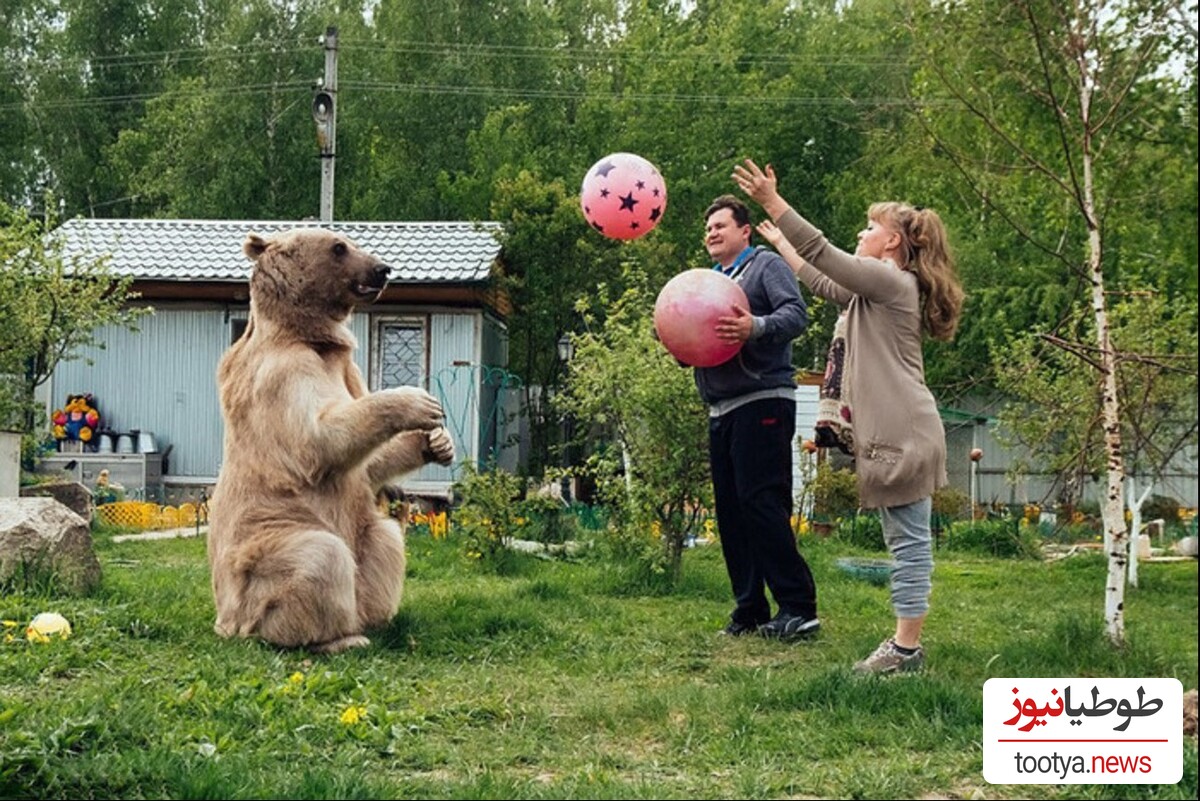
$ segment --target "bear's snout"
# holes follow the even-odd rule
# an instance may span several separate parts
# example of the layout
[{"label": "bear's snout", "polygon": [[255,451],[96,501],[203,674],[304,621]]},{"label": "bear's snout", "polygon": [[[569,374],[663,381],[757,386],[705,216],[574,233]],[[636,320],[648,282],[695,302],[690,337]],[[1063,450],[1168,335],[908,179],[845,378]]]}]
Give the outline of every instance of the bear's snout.
[{"label": "bear's snout", "polygon": [[356,295],[361,299],[373,298],[383,291],[387,284],[392,268],[385,263],[380,262],[368,268],[361,274],[359,279],[353,288]]}]

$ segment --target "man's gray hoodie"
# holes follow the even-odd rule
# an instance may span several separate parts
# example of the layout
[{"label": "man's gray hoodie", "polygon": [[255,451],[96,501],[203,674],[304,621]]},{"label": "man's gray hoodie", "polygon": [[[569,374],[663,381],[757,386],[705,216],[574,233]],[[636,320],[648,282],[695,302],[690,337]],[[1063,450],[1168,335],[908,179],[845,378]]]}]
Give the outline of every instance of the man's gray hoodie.
[{"label": "man's gray hoodie", "polygon": [[693,370],[700,397],[712,407],[712,414],[721,414],[759,397],[792,396],[795,386],[792,362],[792,340],[801,334],[807,326],[807,311],[795,277],[790,269],[778,254],[760,247],[751,256],[735,267],[734,278],[746,294],[754,321],[752,333],[737,355],[723,364]]}]

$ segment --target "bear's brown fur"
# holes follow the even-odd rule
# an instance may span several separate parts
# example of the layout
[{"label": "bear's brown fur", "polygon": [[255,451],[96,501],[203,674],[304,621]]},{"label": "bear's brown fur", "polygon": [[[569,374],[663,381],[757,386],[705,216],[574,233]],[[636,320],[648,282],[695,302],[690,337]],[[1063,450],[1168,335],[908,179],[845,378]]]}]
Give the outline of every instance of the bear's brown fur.
[{"label": "bear's brown fur", "polygon": [[423,389],[408,387],[368,393],[351,355],[357,343],[345,323],[356,304],[373,301],[385,287],[390,268],[337,233],[307,228],[264,239],[251,233],[243,248],[255,265],[250,282],[251,308],[247,330],[220,360],[218,382],[226,430],[222,468],[211,503],[208,551],[217,616],[214,630],[221,636],[257,637],[274,644],[329,653],[367,644],[364,629],[387,623],[398,609],[405,570],[404,539],[400,525],[377,511],[375,493],[389,479],[432,461],[449,464],[454,452],[439,402]]}]

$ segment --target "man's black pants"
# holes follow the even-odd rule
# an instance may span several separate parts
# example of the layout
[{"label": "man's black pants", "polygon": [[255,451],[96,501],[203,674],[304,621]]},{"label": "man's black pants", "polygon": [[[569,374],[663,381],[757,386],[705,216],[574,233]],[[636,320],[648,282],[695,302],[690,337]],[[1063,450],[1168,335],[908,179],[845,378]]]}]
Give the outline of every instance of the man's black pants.
[{"label": "man's black pants", "polygon": [[816,617],[816,589],[809,567],[798,551],[790,523],[792,507],[792,455],[795,426],[795,400],[770,398],[752,402],[709,421],[710,457],[720,540],[736,604],[732,620],[750,625],[766,622],[772,616],[763,585],[769,588],[781,612],[808,617]]}]

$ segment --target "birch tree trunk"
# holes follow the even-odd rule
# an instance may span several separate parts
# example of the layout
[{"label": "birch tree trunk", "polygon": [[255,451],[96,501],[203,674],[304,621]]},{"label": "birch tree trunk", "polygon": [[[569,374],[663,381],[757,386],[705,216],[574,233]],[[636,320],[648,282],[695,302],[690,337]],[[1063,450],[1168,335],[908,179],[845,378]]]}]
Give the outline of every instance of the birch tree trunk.
[{"label": "birch tree trunk", "polygon": [[[1079,83],[1081,130],[1082,205],[1088,233],[1087,256],[1091,287],[1091,303],[1094,316],[1099,359],[1101,410],[1106,458],[1106,484],[1101,509],[1108,559],[1108,568],[1105,592],[1105,625],[1107,635],[1115,645],[1124,643],[1124,596],[1129,539],[1125,523],[1123,497],[1124,471],[1120,409],[1116,378],[1116,358],[1109,332],[1103,270],[1102,236],[1096,210],[1093,168],[1093,122],[1091,118],[1091,104],[1096,82],[1091,70],[1091,53],[1086,46],[1087,31],[1076,29],[1073,41],[1079,45],[1073,54],[1079,70]],[[1078,14],[1072,22],[1081,29],[1084,25],[1083,14]]]}]

